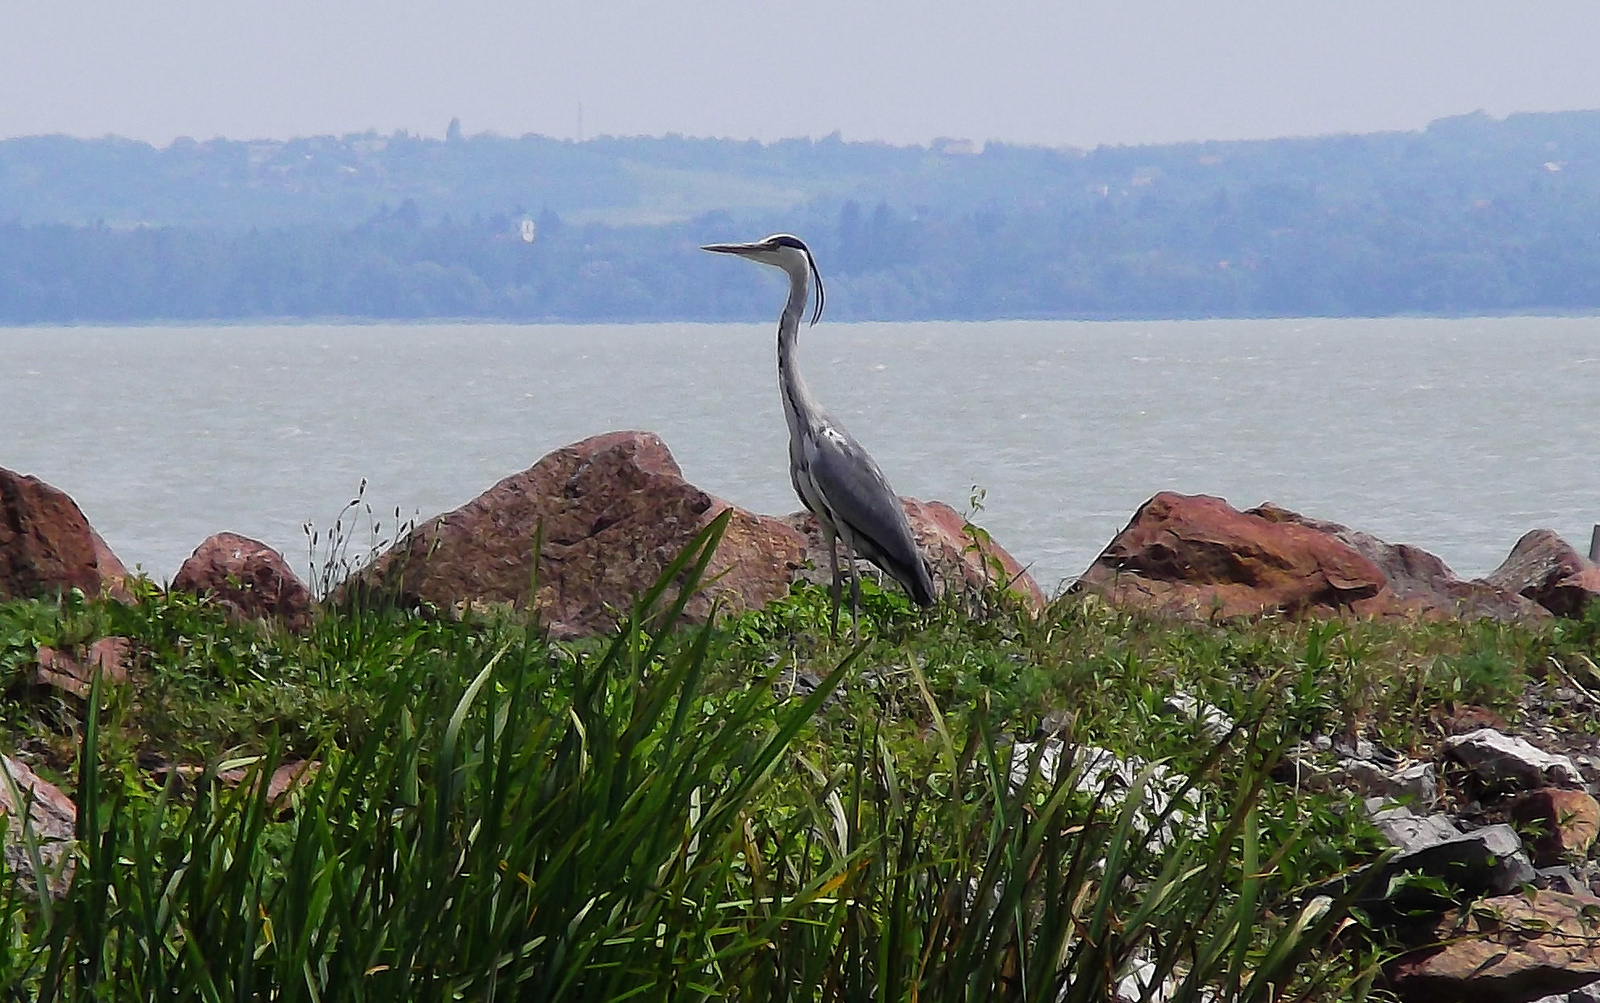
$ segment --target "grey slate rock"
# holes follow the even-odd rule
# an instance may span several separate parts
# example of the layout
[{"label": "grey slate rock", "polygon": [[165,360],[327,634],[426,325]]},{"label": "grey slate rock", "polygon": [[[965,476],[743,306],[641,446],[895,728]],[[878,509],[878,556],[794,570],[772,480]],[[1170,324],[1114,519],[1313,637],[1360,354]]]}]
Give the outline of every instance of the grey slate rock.
[{"label": "grey slate rock", "polygon": [[1536,872],[1523,851],[1520,838],[1511,826],[1501,824],[1487,827],[1404,852],[1392,859],[1370,889],[1385,898],[1394,880],[1409,872],[1440,878],[1448,884],[1472,895],[1496,895],[1509,893],[1534,880]]},{"label": "grey slate rock", "polygon": [[1575,763],[1567,756],[1546,753],[1525,740],[1506,735],[1492,728],[1484,728],[1463,735],[1453,736],[1445,740],[1444,747],[1447,755],[1467,766],[1483,781],[1493,787],[1533,790],[1549,786],[1576,788],[1584,786],[1584,778]]},{"label": "grey slate rock", "polygon": [[1417,815],[1410,808],[1389,806],[1385,798],[1370,798],[1366,804],[1376,826],[1390,844],[1397,847],[1404,853],[1413,853],[1457,838],[1463,835],[1449,817],[1441,814]]}]

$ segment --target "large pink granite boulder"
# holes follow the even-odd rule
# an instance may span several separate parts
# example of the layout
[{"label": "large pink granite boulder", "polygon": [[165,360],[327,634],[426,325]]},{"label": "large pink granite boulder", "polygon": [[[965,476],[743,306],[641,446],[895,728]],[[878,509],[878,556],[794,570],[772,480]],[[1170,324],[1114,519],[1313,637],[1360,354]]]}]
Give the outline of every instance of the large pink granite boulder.
[{"label": "large pink granite boulder", "polygon": [[217,533],[202,542],[180,568],[170,585],[171,590],[209,597],[225,607],[235,618],[277,620],[292,630],[304,630],[310,623],[312,599],[309,589],[293,571],[283,556],[273,548],[259,541],[233,533]]},{"label": "large pink granite boulder", "polygon": [[127,570],[89,524],[70,496],[36,478],[0,468],[0,600],[49,596],[75,588],[92,597],[107,592],[122,598]]},{"label": "large pink granite boulder", "polygon": [[1535,529],[1519,539],[1504,562],[1485,578],[1486,582],[1527,598],[1558,616],[1580,618],[1586,606],[1600,596],[1600,570],[1550,529]]},{"label": "large pink granite boulder", "polygon": [[[624,431],[596,436],[551,452],[527,470],[506,478],[460,508],[427,521],[356,576],[344,595],[359,587],[451,609],[465,603],[506,603],[539,609],[559,637],[602,631],[659,577],[673,558],[716,514],[733,509],[725,535],[710,565],[706,587],[687,606],[689,620],[704,620],[715,600],[734,610],[757,608],[787,593],[791,577],[803,559],[804,538],[781,521],[735,508],[688,483],[664,443],[650,432]],[[534,537],[543,524],[536,593],[531,595]]]},{"label": "large pink granite boulder", "polygon": [[1072,591],[1095,591],[1117,604],[1204,617],[1349,613],[1358,615],[1487,618],[1509,621],[1537,620],[1550,615],[1543,607],[1496,580],[1462,580],[1439,558],[1413,546],[1392,544],[1339,524],[1311,518],[1269,503],[1241,512],[1219,498],[1163,492],[1147,502],[1079,580]]},{"label": "large pink granite boulder", "polygon": [[1275,613],[1297,615],[1315,611],[1351,610],[1379,595],[1387,583],[1381,571],[1358,551],[1325,533],[1297,523],[1237,511],[1220,498],[1162,492],[1147,501],[1072,588],[1099,592],[1113,603],[1189,615],[1229,617]]}]

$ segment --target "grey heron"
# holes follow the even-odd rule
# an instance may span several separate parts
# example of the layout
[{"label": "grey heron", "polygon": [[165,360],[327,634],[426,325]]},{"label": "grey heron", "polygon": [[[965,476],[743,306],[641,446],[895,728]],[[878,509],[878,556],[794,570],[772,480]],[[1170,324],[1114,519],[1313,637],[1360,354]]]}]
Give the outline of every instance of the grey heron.
[{"label": "grey heron", "polygon": [[703,250],[731,254],[784,270],[791,286],[778,326],[778,380],[788,427],[791,481],[801,501],[819,523],[829,555],[832,578],[833,630],[837,628],[842,583],[836,541],[844,542],[850,576],[853,618],[859,614],[859,584],[854,559],[859,554],[900,583],[916,604],[929,607],[935,600],[929,571],[917,547],[901,503],[879,467],[859,442],[819,405],[800,374],[795,352],[799,328],[809,300],[811,279],[815,278],[816,300],[810,323],[814,325],[822,313],[824,294],[820,274],[808,246],[790,234],[776,234],[754,243],[706,244]]}]

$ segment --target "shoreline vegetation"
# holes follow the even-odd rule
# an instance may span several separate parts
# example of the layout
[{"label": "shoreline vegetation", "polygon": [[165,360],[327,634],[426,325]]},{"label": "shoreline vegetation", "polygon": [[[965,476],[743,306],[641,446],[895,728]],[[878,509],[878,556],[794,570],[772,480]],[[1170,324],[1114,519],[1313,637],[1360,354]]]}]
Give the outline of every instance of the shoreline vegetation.
[{"label": "shoreline vegetation", "polygon": [[[7,998],[268,998],[819,999],[1329,1000],[1383,996],[1384,964],[1405,949],[1359,875],[1386,854],[1378,831],[1345,790],[1282,782],[1289,747],[1312,736],[1352,736],[1424,762],[1447,732],[1440,713],[1469,709],[1513,721],[1534,716],[1529,695],[1594,665],[1600,612],[1531,622],[1333,617],[1179,620],[1118,608],[1095,596],[1059,596],[1035,616],[1003,589],[977,607],[946,601],[927,614],[867,581],[860,637],[829,635],[826,590],[803,582],[764,609],[683,623],[732,513],[722,513],[699,533],[610,632],[556,642],[535,618],[508,608],[429,609],[353,601],[323,608],[299,635],[268,621],[238,621],[222,603],[129,580],[126,601],[65,596],[0,603],[0,666],[11,674],[0,734],[78,804],[70,888],[58,899],[25,891],[50,884],[35,840],[9,856],[0,905],[0,996]],[[115,635],[136,651],[125,684],[98,675],[81,697],[38,690],[28,679],[41,645],[68,652]],[[1473,897],[1446,881],[1418,880],[1445,905]],[[1576,707],[1559,724],[1581,734],[1600,730],[1595,715]],[[1222,716],[1185,717],[1168,706],[1181,693]],[[283,764],[299,764],[284,790],[263,782]]]}]

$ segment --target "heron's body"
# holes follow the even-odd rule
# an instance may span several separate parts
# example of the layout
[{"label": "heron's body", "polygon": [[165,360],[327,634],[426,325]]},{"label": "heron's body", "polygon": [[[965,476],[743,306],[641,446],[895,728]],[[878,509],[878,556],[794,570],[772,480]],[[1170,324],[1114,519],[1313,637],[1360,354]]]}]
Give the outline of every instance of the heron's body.
[{"label": "heron's body", "polygon": [[[799,328],[810,294],[809,282],[817,270],[808,248],[795,237],[781,233],[755,243],[707,245],[706,250],[735,254],[784,269],[790,280],[790,292],[777,328],[779,384],[788,428],[791,481],[802,503],[817,519],[829,551],[836,622],[841,584],[835,540],[843,541],[849,558],[860,555],[894,578],[920,606],[934,602],[932,582],[899,501],[877,464],[860,444],[816,402],[798,369],[796,346]],[[816,309],[812,323],[820,316],[824,296],[818,276]],[[851,574],[853,607],[858,601],[853,558],[847,565]]]}]

